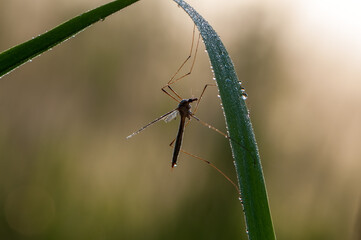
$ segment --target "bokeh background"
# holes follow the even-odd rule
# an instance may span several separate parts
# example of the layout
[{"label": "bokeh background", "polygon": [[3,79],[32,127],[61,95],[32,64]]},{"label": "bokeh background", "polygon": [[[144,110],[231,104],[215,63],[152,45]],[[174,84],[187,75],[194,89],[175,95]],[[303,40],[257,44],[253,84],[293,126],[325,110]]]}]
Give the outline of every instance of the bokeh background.
[{"label": "bokeh background", "polygon": [[[147,1],[143,0],[106,19],[0,79],[0,239],[246,239],[243,215],[236,191],[221,175],[200,161],[181,154],[178,167],[171,171],[170,164],[172,150],[168,145],[177,133],[178,122],[160,123],[129,140],[124,138],[150,121],[175,107],[175,102],[160,91],[188,54],[191,41],[193,24],[183,11],[173,2],[161,0]],[[220,35],[233,60],[238,74],[249,96],[247,100],[260,151],[276,233],[279,239],[361,239],[361,200],[360,196],[361,142],[361,66],[361,4],[357,1],[312,1],[308,0],[282,1],[243,0],[213,1],[191,0],[190,4],[206,18]],[[25,41],[81,13],[108,2],[104,0],[51,1],[45,0],[1,0],[0,5],[0,52]],[[207,159],[235,179],[229,144],[223,137],[194,122],[185,130],[184,149]],[[211,83],[213,78],[204,48],[201,44],[192,76],[175,85],[177,92],[186,98],[198,96],[206,83]],[[200,105],[198,116],[220,129],[225,129],[223,117],[216,89],[209,89]]]}]

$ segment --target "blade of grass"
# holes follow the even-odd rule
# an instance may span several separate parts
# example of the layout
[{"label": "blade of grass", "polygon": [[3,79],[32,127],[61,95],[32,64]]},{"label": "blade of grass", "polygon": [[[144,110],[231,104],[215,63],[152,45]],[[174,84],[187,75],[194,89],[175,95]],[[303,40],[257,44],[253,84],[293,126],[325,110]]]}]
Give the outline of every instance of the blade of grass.
[{"label": "blade of grass", "polygon": [[24,43],[18,45],[5,51],[0,54],[0,77],[6,74],[35,57],[55,46],[78,33],[91,25],[124,8],[133,3],[137,2],[139,0],[116,0],[80,15],[66,22],[43,34]]},{"label": "blade of grass", "polygon": [[268,201],[264,178],[257,146],[247,107],[243,98],[242,92],[239,81],[232,62],[224,46],[219,37],[211,26],[190,6],[182,0],[173,0],[187,12],[196,25],[200,32],[205,44],[215,76],[221,98],[232,151],[240,189],[241,189],[241,202],[243,205],[247,231],[249,239],[271,240],[276,238],[275,237]]}]

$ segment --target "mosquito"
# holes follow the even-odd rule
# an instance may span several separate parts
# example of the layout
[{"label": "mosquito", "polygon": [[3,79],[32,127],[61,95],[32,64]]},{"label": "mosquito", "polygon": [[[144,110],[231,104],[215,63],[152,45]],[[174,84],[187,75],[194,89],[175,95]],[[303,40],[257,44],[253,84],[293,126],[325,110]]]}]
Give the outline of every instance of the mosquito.
[{"label": "mosquito", "polygon": [[[178,130],[176,138],[169,144],[172,148],[174,143],[173,157],[172,155],[171,167],[174,168],[177,164],[179,153],[181,152],[198,159],[210,165],[227,179],[236,189],[239,192],[237,185],[224,173],[214,165],[210,162],[200,157],[182,150],[181,147],[185,129],[192,119],[194,119],[202,124],[207,127],[214,130],[222,135],[227,138],[229,138],[227,134],[226,134],[195,116],[195,112],[197,111],[199,104],[208,86],[215,86],[215,84],[206,84],[199,98],[194,98],[184,99],[170,86],[180,80],[191,74],[194,66],[199,44],[200,38],[200,33],[198,36],[197,44],[195,48],[194,57],[190,69],[187,73],[177,77],[180,71],[190,58],[192,57],[194,41],[195,29],[194,25],[193,31],[193,35],[192,39],[191,48],[189,55],[174,74],[166,85],[161,88],[162,91],[174,100],[178,102],[178,107],[170,111],[150,122],[138,130],[127,137],[128,139],[134,136],[147,128],[152,125],[162,120],[163,120],[167,123],[174,119],[180,114],[180,121]],[[191,113],[191,103],[196,102],[195,110]]]}]

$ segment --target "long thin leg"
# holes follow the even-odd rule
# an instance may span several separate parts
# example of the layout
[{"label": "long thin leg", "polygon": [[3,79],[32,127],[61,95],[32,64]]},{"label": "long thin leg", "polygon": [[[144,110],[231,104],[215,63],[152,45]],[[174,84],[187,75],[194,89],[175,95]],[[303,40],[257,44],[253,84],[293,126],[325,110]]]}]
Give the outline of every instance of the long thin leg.
[{"label": "long thin leg", "polygon": [[[238,193],[239,195],[240,193],[240,191],[237,185],[222,171],[209,161],[196,155],[190,153],[182,149],[180,149],[180,153],[181,152],[204,162],[213,168],[217,171],[228,181],[234,186]],[[170,145],[170,147],[174,147],[173,144],[174,140]]]},{"label": "long thin leg", "polygon": [[235,143],[239,146],[244,150],[249,153],[252,158],[254,162],[255,165],[256,163],[256,159],[252,154],[250,150],[234,139],[232,138],[228,135],[219,130],[211,125],[201,120],[194,115],[190,115],[191,117],[195,119],[203,125],[213,130],[222,135],[226,138]]},{"label": "long thin leg", "polygon": [[[176,95],[179,99],[179,100],[169,93],[163,88],[161,90],[170,97],[174,100],[178,102],[179,103],[181,99],[182,101],[182,99],[177,93]],[[173,89],[172,91],[174,92]]]},{"label": "long thin leg", "polygon": [[193,112],[195,114],[198,109],[198,107],[202,98],[204,94],[206,89],[208,88],[206,87],[212,86],[216,86],[216,84],[206,84],[203,89],[202,93],[201,93],[200,97],[199,97]]},{"label": "long thin leg", "polygon": [[186,63],[191,57],[193,50],[194,40],[195,30],[195,26],[194,24],[192,35],[192,39],[189,55],[187,57],[177,70],[172,76],[168,82],[167,85],[170,85],[175,77],[183,67]]},{"label": "long thin leg", "polygon": [[[200,38],[200,34],[199,34],[195,51],[194,56],[190,70],[185,74],[180,77],[176,78],[176,77],[180,71],[192,56],[194,43],[195,27],[195,25],[194,25],[192,37],[192,39],[190,51],[188,56],[185,60],[173,75],[166,85],[161,88],[161,90],[173,99],[179,102],[177,99],[182,100],[181,96],[178,94],[176,92],[171,86],[171,85],[180,80],[191,74],[192,71],[194,66],[198,50],[199,42]],[[167,89],[171,92],[169,92],[165,89]]]},{"label": "long thin leg", "polygon": [[[185,74],[175,79],[174,80],[174,76],[168,83],[168,86],[175,83],[176,82],[187,76],[191,74],[195,63],[198,50],[199,42],[200,38],[200,34],[198,35],[197,44],[195,50],[195,52],[191,67],[189,71]],[[184,63],[188,61],[191,57],[191,55],[190,54],[186,61],[180,66],[183,67]],[[193,35],[192,43],[192,47],[193,47],[193,43],[194,37]],[[176,72],[178,73],[180,69]],[[193,34],[194,36],[194,31]]]},{"label": "long thin leg", "polygon": [[191,117],[195,119],[203,125],[215,131],[224,136],[224,137],[229,139],[229,136],[216,128],[209,124],[203,121],[194,115],[191,115]]},{"label": "long thin leg", "polygon": [[219,172],[222,176],[226,178],[226,180],[230,182],[235,188],[240,195],[240,191],[237,185],[237,184],[234,183],[224,172],[219,169],[213,164],[207,160],[193,154],[187,152],[181,149],[181,152],[193,157],[202,161],[206,163]]}]

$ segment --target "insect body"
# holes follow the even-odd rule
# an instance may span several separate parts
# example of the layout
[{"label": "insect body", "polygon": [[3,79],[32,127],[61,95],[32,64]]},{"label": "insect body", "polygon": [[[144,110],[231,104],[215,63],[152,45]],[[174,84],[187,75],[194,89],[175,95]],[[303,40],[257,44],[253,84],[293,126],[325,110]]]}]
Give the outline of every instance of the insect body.
[{"label": "insect body", "polygon": [[186,118],[190,119],[192,117],[198,120],[198,118],[194,116],[192,112],[190,111],[191,107],[190,103],[191,103],[198,100],[197,98],[191,98],[189,99],[184,99],[180,101],[177,108],[165,114],[149,123],[137,131],[127,137],[127,139],[131,138],[132,137],[153,124],[161,120],[168,122],[174,119],[175,119],[178,114],[180,115],[180,123],[176,139],[175,140],[175,145],[173,153],[172,162],[171,164],[172,168],[177,165],[177,161],[181,147],[184,131]]},{"label": "insect body", "polygon": [[191,108],[190,103],[199,99],[195,98],[190,99],[185,99],[180,102],[177,109],[180,115],[180,123],[179,128],[176,139],[175,144],[172,161],[172,169],[175,165],[176,167],[177,160],[181,146],[184,132],[185,121],[187,117],[190,121],[190,117],[194,115],[190,111]]}]

